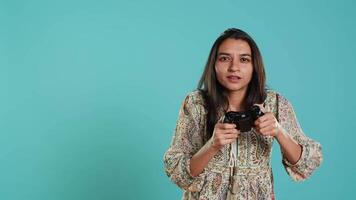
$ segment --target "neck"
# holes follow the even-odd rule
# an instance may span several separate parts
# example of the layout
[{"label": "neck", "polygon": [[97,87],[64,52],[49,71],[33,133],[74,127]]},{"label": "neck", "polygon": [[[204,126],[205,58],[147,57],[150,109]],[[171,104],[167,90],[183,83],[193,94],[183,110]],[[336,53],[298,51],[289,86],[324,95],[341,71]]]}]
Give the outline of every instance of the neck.
[{"label": "neck", "polygon": [[229,92],[228,96],[229,106],[229,110],[234,111],[240,111],[245,109],[245,101],[244,101],[246,94],[246,90],[242,90],[244,91],[235,91]]}]

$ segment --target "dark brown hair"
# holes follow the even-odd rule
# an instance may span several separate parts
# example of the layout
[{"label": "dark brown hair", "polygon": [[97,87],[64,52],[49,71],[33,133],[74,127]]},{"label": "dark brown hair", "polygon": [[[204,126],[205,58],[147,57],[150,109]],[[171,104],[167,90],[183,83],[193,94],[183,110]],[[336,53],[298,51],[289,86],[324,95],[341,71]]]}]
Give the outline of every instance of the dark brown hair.
[{"label": "dark brown hair", "polygon": [[248,88],[244,104],[246,108],[250,107],[254,104],[259,103],[257,104],[263,103],[266,97],[266,88],[265,83],[266,79],[264,66],[261,54],[256,44],[252,38],[245,32],[239,29],[234,28],[230,28],[226,30],[217,38],[212,47],[203,73],[201,78],[198,84],[198,88],[202,93],[205,100],[207,111],[207,140],[211,137],[213,133],[214,127],[218,120],[218,111],[221,107],[225,112],[228,107],[227,93],[222,85],[218,81],[216,76],[215,65],[218,51],[219,47],[224,40],[229,38],[233,39],[246,41],[249,45],[251,49],[252,53],[253,74],[250,82]]}]

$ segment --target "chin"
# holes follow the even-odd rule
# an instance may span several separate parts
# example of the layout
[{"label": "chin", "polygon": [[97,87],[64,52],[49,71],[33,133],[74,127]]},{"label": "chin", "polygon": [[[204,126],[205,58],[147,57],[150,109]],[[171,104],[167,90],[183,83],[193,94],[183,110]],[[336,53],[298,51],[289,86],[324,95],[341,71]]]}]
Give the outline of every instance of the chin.
[{"label": "chin", "polygon": [[248,88],[244,86],[235,86],[237,85],[233,86],[229,85],[231,86],[224,86],[227,91],[231,92],[242,91],[246,89]]},{"label": "chin", "polygon": [[229,92],[232,92],[243,91],[243,88],[234,89],[236,88],[232,89],[228,89]]}]

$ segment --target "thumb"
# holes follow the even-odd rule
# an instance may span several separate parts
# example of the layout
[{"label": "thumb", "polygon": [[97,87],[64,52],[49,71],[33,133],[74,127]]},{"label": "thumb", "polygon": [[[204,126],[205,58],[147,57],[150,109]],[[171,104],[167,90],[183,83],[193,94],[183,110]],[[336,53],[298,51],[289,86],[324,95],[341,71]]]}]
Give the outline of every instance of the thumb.
[{"label": "thumb", "polygon": [[264,105],[265,104],[253,104],[256,105],[260,108],[263,113],[266,113],[267,111],[267,110]]}]

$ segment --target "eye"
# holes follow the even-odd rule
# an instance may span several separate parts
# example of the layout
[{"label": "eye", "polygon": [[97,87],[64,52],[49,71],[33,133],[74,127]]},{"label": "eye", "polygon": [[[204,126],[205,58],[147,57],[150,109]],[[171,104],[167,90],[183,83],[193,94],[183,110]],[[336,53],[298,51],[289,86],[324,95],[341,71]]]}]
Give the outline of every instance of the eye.
[{"label": "eye", "polygon": [[250,59],[243,57],[241,59],[240,57],[240,61],[243,63],[247,63],[250,62]]},{"label": "eye", "polygon": [[220,56],[218,60],[222,62],[226,62],[231,60],[230,57],[226,56],[221,56],[221,58]]}]

